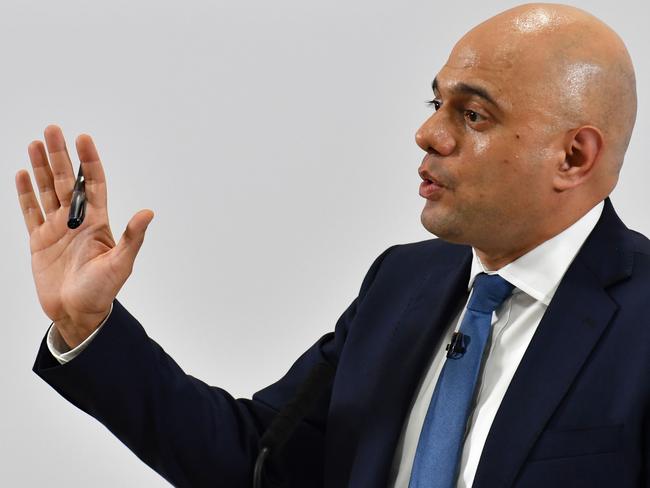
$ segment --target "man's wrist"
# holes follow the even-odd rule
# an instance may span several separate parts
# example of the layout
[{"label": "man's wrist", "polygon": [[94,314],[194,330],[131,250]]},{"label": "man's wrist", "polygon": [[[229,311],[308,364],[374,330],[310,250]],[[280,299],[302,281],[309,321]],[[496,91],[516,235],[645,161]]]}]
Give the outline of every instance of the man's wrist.
[{"label": "man's wrist", "polygon": [[110,308],[106,313],[85,316],[81,319],[76,319],[68,318],[53,322],[53,325],[57,330],[61,338],[70,349],[74,349],[80,345],[104,323],[112,311],[112,302]]},{"label": "man's wrist", "polygon": [[64,364],[75,358],[78,355],[87,347],[107,321],[113,309],[113,303],[108,313],[104,319],[87,338],[80,343],[74,348],[70,348],[69,344],[65,341],[60,332],[53,321],[48,331],[46,342],[50,352],[60,364]]}]

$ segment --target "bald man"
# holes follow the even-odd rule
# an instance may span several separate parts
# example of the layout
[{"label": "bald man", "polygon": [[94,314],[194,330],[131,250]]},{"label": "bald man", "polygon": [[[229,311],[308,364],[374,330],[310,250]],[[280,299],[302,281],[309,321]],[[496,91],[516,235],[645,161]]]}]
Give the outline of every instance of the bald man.
[{"label": "bald man", "polygon": [[16,182],[31,241],[33,272],[41,305],[53,322],[41,345],[33,370],[68,400],[103,423],[139,457],[175,486],[250,487],[260,437],[317,364],[326,363],[336,372],[285,447],[270,460],[274,478],[292,487],[416,488],[423,487],[650,487],[650,309],[650,242],[620,222],[608,197],[616,184],[635,121],[636,97],[634,69],[623,42],[610,28],[586,12],[562,5],[530,4],[507,10],[476,27],[460,40],[433,82],[432,114],[416,133],[416,142],[426,153],[420,167],[423,224],[437,239],[388,248],[372,264],[355,299],[338,320],[335,331],[322,337],[296,361],[284,378],[247,399],[237,399],[188,375],[154,342],[115,296],[130,274],[152,213],[145,209],[134,216],[117,246],[108,227],[105,181],[97,153],[88,135],[77,138],[77,148],[89,189],[86,222],[74,231],[65,227],[74,176],[60,128],[47,127],[44,142],[31,143],[29,152],[47,219],[43,217],[26,170],[17,173]]}]

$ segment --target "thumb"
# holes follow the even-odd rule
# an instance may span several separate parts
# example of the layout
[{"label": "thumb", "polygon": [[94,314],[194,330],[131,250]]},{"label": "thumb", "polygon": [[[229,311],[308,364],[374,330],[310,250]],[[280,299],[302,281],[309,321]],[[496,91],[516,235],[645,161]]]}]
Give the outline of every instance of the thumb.
[{"label": "thumb", "polygon": [[118,262],[122,262],[126,261],[131,269],[138,252],[141,247],[144,240],[145,233],[150,223],[153,219],[154,215],[153,211],[146,209],[138,212],[132,217],[115,249],[115,258]]}]

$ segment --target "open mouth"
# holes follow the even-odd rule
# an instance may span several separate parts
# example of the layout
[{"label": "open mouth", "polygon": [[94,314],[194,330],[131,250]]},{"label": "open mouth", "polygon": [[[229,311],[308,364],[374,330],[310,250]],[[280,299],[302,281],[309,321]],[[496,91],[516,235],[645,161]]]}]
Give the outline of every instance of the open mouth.
[{"label": "open mouth", "polygon": [[420,185],[419,193],[422,197],[430,200],[437,199],[444,189],[444,187],[434,180],[429,179],[425,178]]}]

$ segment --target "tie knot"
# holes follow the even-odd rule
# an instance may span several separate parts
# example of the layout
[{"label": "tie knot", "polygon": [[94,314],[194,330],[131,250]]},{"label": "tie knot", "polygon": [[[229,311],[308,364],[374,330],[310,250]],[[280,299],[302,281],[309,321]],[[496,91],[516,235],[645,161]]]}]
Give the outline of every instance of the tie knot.
[{"label": "tie knot", "polygon": [[466,308],[479,312],[491,313],[497,309],[511,293],[514,288],[512,284],[497,274],[489,275],[485,273],[481,273],[476,276],[473,286],[474,290],[471,298]]}]

